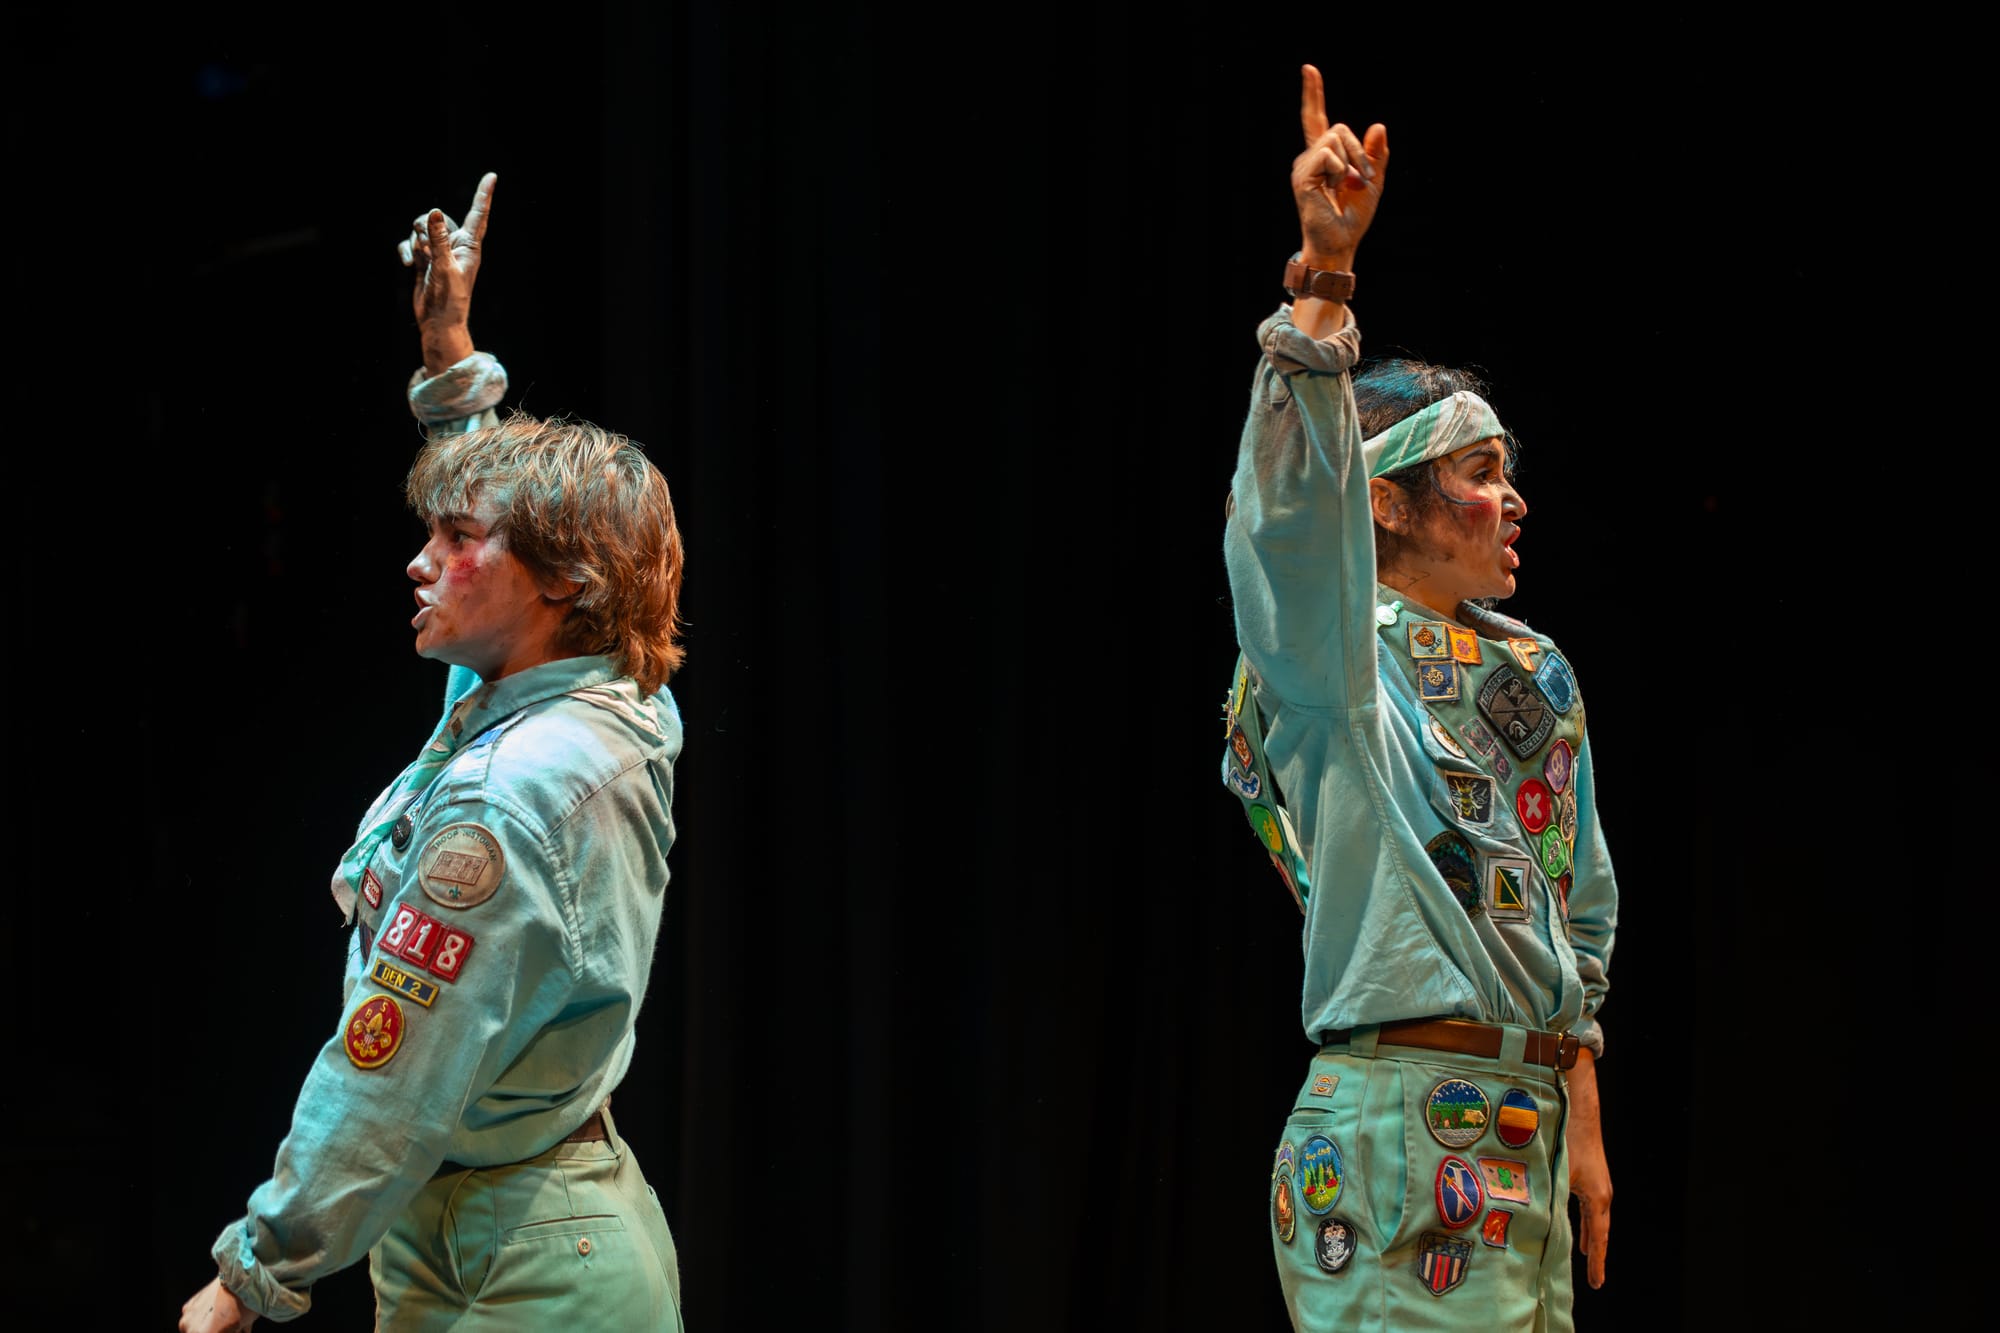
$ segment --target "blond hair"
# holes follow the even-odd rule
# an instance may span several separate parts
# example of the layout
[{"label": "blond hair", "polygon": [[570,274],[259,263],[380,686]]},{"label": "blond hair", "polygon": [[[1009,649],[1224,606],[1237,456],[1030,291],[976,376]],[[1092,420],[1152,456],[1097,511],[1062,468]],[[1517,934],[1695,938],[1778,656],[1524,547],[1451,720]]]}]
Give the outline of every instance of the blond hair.
[{"label": "blond hair", "polygon": [[684,556],[667,482],[634,441],[590,423],[557,417],[542,420],[518,411],[494,426],[459,434],[434,436],[419,453],[406,480],[405,497],[420,517],[471,512],[476,498],[484,498],[499,512],[491,530],[537,579],[576,586],[558,642],[569,653],[605,655],[649,693],[663,684],[684,661],[678,605]]}]

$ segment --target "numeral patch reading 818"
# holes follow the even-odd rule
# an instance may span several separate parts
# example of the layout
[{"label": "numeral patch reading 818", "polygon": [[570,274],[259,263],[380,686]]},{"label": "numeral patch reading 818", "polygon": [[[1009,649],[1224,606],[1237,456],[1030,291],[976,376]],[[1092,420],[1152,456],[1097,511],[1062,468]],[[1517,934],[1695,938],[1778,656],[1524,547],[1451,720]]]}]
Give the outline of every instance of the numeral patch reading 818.
[{"label": "numeral patch reading 818", "polygon": [[412,907],[406,905],[398,907],[390,924],[377,939],[377,946],[383,952],[405,959],[422,967],[446,981],[456,981],[474,944],[474,939],[463,930],[444,924]]}]

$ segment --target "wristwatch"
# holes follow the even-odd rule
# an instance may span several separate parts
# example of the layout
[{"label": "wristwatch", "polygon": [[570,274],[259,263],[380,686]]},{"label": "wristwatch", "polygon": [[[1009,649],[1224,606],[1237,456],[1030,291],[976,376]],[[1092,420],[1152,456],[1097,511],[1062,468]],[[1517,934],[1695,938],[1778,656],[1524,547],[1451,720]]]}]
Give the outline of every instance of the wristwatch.
[{"label": "wristwatch", "polygon": [[1285,267],[1284,288],[1295,300],[1308,297],[1343,302],[1352,298],[1355,285],[1355,276],[1351,271],[1308,268],[1300,256],[1295,254]]}]

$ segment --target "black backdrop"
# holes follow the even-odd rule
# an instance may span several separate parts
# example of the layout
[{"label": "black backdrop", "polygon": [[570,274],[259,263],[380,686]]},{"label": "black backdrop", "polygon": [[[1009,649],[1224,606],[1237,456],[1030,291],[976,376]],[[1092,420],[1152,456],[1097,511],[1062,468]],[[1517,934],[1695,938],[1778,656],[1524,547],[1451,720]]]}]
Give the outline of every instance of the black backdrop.
[{"label": "black backdrop", "polygon": [[[1282,1328],[1264,1208],[1271,1147],[1310,1049],[1297,1030],[1298,918],[1215,774],[1232,635],[1218,538],[1255,343],[1297,233],[1287,190],[1300,60],[1322,65],[1335,117],[1388,123],[1395,155],[1384,208],[1358,262],[1364,348],[1481,366],[1524,447],[1521,615],[1566,645],[1590,701],[1605,819],[1625,896],[1601,1082],[1617,1197],[1608,1287],[1577,1296],[1585,1327],[1664,1326],[1870,1300],[1884,1270],[1864,1251],[1799,1290],[1819,1121],[1796,1111],[1821,1063],[1793,1022],[1822,976],[1799,931],[1822,880],[1785,808],[1813,774],[1812,739],[1755,711],[1811,692],[1800,532],[1821,518],[1789,492],[1770,395],[1842,376],[1824,348],[1850,310],[1827,286],[1814,183],[1853,166],[1816,77],[1756,43],[1709,48],[1678,32],[1445,31],[1441,20],[1286,25],[1168,5],[1111,16],[665,8],[575,5],[524,30],[482,14],[396,14],[283,36],[217,20],[97,32],[87,14],[33,33],[8,101],[15,334],[29,344],[12,457],[24,598],[11,661],[20,907],[9,926],[17,1022],[5,1104],[16,1154],[4,1252],[21,1298],[114,1327],[168,1328],[286,1127],[293,1090],[335,1017],[344,936],[322,886],[361,809],[434,720],[442,670],[409,654],[405,564],[420,539],[397,488],[419,436],[401,398],[417,347],[394,241],[432,203],[459,215],[481,171],[500,173],[473,332],[510,367],[513,405],[589,417],[640,438],[671,480],[688,544],[689,663],[673,684],[687,724],[671,900],[619,1118],[669,1209],[695,1328]],[[357,1268],[319,1285],[313,1326],[365,1327],[368,1282]]]}]

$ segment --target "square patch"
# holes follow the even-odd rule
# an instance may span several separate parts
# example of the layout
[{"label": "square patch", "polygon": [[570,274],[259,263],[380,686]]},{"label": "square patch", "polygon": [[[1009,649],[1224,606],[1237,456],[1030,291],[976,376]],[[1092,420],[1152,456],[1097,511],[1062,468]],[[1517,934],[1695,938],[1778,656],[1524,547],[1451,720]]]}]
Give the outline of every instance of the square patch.
[{"label": "square patch", "polygon": [[1416,669],[1420,698],[1427,702],[1443,702],[1454,701],[1459,698],[1459,665],[1452,660],[1418,662]]},{"label": "square patch", "polygon": [[1448,660],[1453,656],[1450,638],[1447,632],[1449,627],[1438,621],[1412,620],[1406,628],[1409,651],[1412,658],[1418,660]]}]

